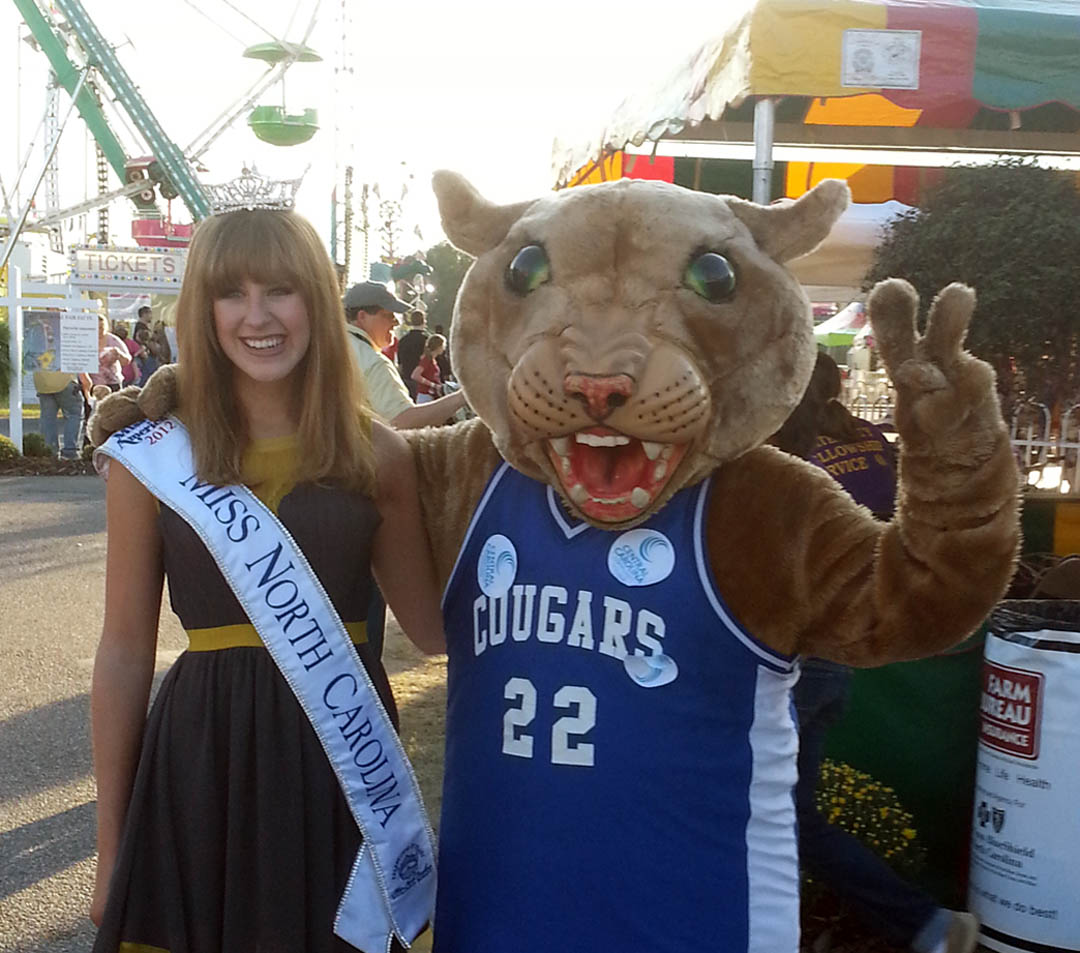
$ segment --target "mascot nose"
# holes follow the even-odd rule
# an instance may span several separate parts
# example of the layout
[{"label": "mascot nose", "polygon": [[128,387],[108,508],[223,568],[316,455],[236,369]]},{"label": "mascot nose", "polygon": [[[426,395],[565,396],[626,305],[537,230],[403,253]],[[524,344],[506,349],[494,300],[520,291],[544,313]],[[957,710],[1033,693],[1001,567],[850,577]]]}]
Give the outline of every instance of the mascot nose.
[{"label": "mascot nose", "polygon": [[603,420],[626,401],[633,393],[634,383],[633,378],[624,374],[606,376],[576,373],[570,373],[564,379],[564,390],[566,394],[579,400],[584,404],[590,417],[598,421]]}]

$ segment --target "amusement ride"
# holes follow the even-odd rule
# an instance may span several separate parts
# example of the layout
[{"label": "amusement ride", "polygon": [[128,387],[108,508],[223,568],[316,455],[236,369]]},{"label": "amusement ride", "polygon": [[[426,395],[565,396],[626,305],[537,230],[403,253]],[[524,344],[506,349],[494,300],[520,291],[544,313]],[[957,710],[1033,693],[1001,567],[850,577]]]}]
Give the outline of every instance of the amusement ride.
[{"label": "amusement ride", "polygon": [[[109,207],[122,200],[131,203],[131,238],[137,248],[185,248],[195,223],[211,212],[213,188],[200,176],[207,171],[201,160],[221,135],[244,119],[255,138],[284,149],[307,142],[320,131],[316,108],[291,109],[285,93],[286,76],[294,65],[320,62],[322,58],[308,43],[320,15],[321,0],[297,0],[286,31],[293,39],[275,34],[230,0],[221,2],[267,38],[245,46],[242,56],[265,64],[264,72],[220,111],[188,145],[181,147],[159,120],[143,92],[126,69],[119,52],[89,15],[81,0],[12,0],[26,29],[25,42],[49,62],[49,79],[44,94],[44,115],[13,182],[0,182],[3,219],[0,225],[0,271],[4,268],[21,234],[47,235],[50,251],[64,255],[74,221],[85,220],[87,213],[97,211],[97,229],[69,239],[68,244],[107,244],[109,240]],[[350,52],[343,40],[334,58],[334,100],[346,104],[334,119],[335,190],[331,205],[331,246],[339,267],[347,277],[351,247],[351,169],[346,169],[349,102]],[[58,145],[64,128],[76,112],[94,141],[96,191],[75,204],[60,205]],[[342,0],[334,14],[336,36],[346,37],[349,25],[348,3]],[[206,0],[184,0],[186,5],[237,39],[200,5]],[[243,169],[250,188],[261,178],[254,169]],[[183,211],[173,220],[173,201],[182,202]],[[71,105],[61,110],[61,90],[66,91]],[[43,154],[35,152],[43,139]]]}]

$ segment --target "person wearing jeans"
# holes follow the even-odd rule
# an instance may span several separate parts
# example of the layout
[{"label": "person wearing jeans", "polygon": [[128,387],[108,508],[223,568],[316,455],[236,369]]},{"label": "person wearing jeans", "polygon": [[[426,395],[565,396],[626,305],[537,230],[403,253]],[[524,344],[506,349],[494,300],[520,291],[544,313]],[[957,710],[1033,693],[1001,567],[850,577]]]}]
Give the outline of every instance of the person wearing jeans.
[{"label": "person wearing jeans", "polygon": [[[75,374],[50,371],[36,371],[33,377],[40,407],[42,434],[46,443],[54,453],[67,459],[78,458],[78,440],[84,405],[81,382]],[[59,447],[57,417],[58,411],[63,417],[63,450]]]},{"label": "person wearing jeans", "polygon": [[[973,953],[978,939],[978,922],[972,913],[943,909],[931,895],[900,877],[875,853],[848,832],[828,822],[816,805],[816,792],[827,732],[842,717],[849,697],[852,669],[824,659],[808,658],[801,663],[801,673],[793,693],[799,732],[798,779],[795,792],[800,864],[804,870],[848,900],[865,923],[893,944],[918,953]],[[838,400],[843,385],[838,367],[829,356],[820,351],[804,398],[772,440],[773,444],[822,468],[841,484],[853,498],[883,520],[892,519],[896,492],[896,472],[893,452],[882,432],[873,423],[853,416]]]}]

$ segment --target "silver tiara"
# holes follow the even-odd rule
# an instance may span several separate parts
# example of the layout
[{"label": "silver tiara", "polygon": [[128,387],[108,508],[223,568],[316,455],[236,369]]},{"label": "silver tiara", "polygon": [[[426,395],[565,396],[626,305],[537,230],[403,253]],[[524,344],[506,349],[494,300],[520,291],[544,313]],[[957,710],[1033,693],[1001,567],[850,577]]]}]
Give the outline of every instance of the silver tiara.
[{"label": "silver tiara", "polygon": [[296,179],[274,180],[259,174],[255,168],[243,168],[240,176],[226,183],[206,186],[212,216],[238,210],[270,209],[275,210],[291,210],[294,206],[296,193],[310,166]]}]

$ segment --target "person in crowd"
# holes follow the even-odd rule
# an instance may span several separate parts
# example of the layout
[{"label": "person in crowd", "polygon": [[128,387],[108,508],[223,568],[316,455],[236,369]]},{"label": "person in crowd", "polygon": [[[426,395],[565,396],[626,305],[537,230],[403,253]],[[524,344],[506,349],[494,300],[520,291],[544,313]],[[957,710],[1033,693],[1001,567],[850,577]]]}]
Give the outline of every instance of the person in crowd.
[{"label": "person in crowd", "polygon": [[[184,359],[178,366],[178,409],[195,469],[161,477],[155,496],[143,482],[148,465],[125,467],[126,454],[160,452],[162,473],[175,466],[177,429],[166,424],[156,444],[105,443],[98,457],[108,457],[105,620],[94,668],[91,703],[94,768],[97,782],[98,862],[91,914],[99,928],[93,953],[140,949],[218,953],[263,950],[345,953],[355,948],[335,936],[335,914],[363,836],[309,719],[318,717],[294,696],[294,680],[326,656],[321,634],[329,624],[354,642],[359,659],[334,658],[357,669],[330,684],[319,667],[315,694],[332,691],[343,738],[371,738],[372,721],[397,721],[386,672],[364,637],[371,572],[378,579],[407,635],[424,651],[443,651],[444,638],[434,568],[421,520],[412,457],[403,439],[372,416],[348,349],[334,269],[314,227],[293,212],[257,209],[210,216],[196,227],[178,305],[178,331]],[[312,591],[322,590],[337,612],[330,617],[293,598],[280,628],[254,625],[251,588],[241,608],[240,563],[217,563],[222,533],[237,547],[272,519],[274,512],[298,554],[253,551],[248,583],[270,607],[288,603],[294,575]],[[165,676],[148,718],[163,580],[191,643]],[[266,644],[305,654],[304,669],[285,679]],[[218,506],[198,533],[181,513],[185,499],[192,508]],[[362,667],[375,688],[361,705]],[[255,498],[223,489],[239,484],[249,487]],[[364,785],[354,777],[346,787],[353,798]]]},{"label": "person in crowd", "polygon": [[418,392],[416,383],[412,377],[413,372],[422,357],[427,336],[424,314],[419,310],[409,313],[407,321],[409,329],[398,341],[397,362],[401,377],[405,382],[412,400],[416,401]]},{"label": "person in crowd", "polygon": [[138,308],[137,314],[137,318],[132,331],[132,337],[138,340],[138,334],[140,330],[151,331],[152,321],[152,309],[145,305]]},{"label": "person in crowd", "polygon": [[175,328],[168,325],[161,319],[153,323],[151,331],[151,341],[155,346],[157,358],[161,364],[173,363],[178,360],[178,350],[175,337]]},{"label": "person in crowd", "polygon": [[[804,659],[794,696],[799,728],[798,781],[795,792],[800,861],[805,871],[848,900],[867,925],[894,944],[921,953],[972,953],[977,943],[978,923],[973,914],[943,909],[932,896],[901,878],[875,853],[850,834],[827,821],[816,806],[816,790],[828,730],[841,719],[850,694],[851,668],[822,659]],[[875,424],[852,415],[839,400],[843,382],[837,363],[819,351],[812,377],[803,399],[773,439],[773,444],[826,470],[859,502],[885,521],[893,516],[897,483],[895,457],[888,440]]]},{"label": "person in crowd", "polygon": [[137,378],[137,367],[134,360],[139,350],[133,334],[129,335],[127,324],[119,321],[113,324],[113,332],[124,344],[132,360],[121,366],[121,380],[122,386],[138,383]]},{"label": "person in crowd", "polygon": [[[349,345],[366,386],[369,402],[377,415],[396,429],[410,429],[443,424],[466,403],[461,391],[421,405],[413,401],[395,364],[382,353],[382,349],[389,343],[398,321],[397,315],[405,312],[409,307],[389,292],[384,284],[369,281],[357,284],[348,289],[344,299]],[[369,610],[369,632],[374,647],[381,653],[385,618],[385,605],[376,586]]]},{"label": "person in crowd", "polygon": [[159,345],[151,340],[151,334],[150,329],[143,327],[136,334],[136,342],[137,352],[132,362],[137,366],[137,378],[136,383],[140,386],[144,386],[148,379],[162,363],[157,356]]},{"label": "person in crowd", "polygon": [[111,391],[118,391],[123,384],[122,368],[131,362],[131,356],[123,340],[109,331],[109,323],[106,315],[98,315],[99,327],[98,339],[99,343],[99,370],[90,376],[93,385],[103,384],[109,387]]},{"label": "person in crowd", "polygon": [[450,381],[454,380],[449,354],[448,340],[442,324],[436,324],[433,332],[445,338],[448,344],[443,349],[436,359],[440,372],[440,377],[444,384]]},{"label": "person in crowd", "polygon": [[[84,397],[90,386],[89,375],[43,370],[37,370],[32,374],[40,408],[40,418],[43,438],[54,453],[66,459],[76,459],[79,454],[79,432],[83,417]],[[57,419],[58,412],[63,418],[63,447],[60,448]]]},{"label": "person in crowd", "polygon": [[426,341],[421,358],[412,372],[412,380],[416,387],[418,404],[428,403],[442,396],[443,392],[443,384],[437,358],[445,351],[446,345],[445,337],[433,333]]},{"label": "person in crowd", "polygon": [[370,403],[377,414],[396,429],[410,429],[444,423],[465,404],[464,395],[459,391],[421,405],[414,404],[396,366],[380,352],[387,345],[398,322],[397,316],[407,310],[409,306],[392,295],[382,283],[368,281],[352,286],[345,295],[344,304],[350,345],[367,386]]}]

